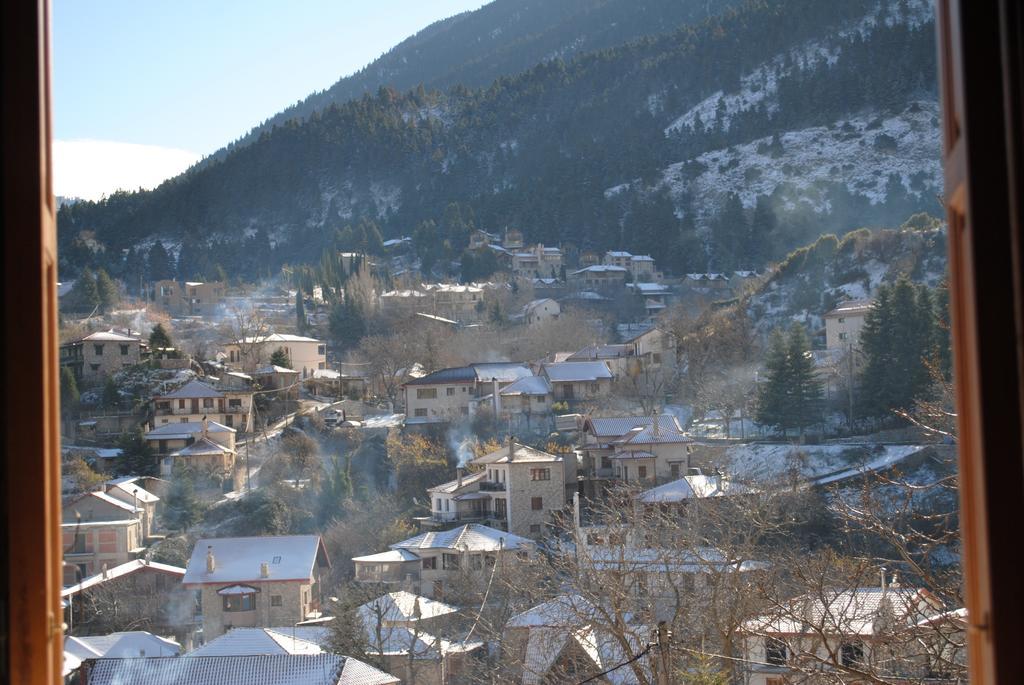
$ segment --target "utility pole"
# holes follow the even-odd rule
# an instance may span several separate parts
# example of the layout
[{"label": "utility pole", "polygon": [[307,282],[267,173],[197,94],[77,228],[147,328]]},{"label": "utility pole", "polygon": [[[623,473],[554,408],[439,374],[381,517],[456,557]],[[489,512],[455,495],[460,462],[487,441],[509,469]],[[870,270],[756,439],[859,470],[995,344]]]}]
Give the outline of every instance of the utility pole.
[{"label": "utility pole", "polygon": [[657,627],[657,643],[659,659],[658,675],[657,680],[659,685],[670,685],[671,680],[669,668],[670,660],[669,658],[670,638],[666,621],[659,621]]},{"label": "utility pole", "polygon": [[849,411],[848,415],[850,428],[853,429],[854,417],[854,391],[853,387],[854,383],[853,360],[853,343],[848,343],[848,357],[847,361],[848,369],[848,385]]}]

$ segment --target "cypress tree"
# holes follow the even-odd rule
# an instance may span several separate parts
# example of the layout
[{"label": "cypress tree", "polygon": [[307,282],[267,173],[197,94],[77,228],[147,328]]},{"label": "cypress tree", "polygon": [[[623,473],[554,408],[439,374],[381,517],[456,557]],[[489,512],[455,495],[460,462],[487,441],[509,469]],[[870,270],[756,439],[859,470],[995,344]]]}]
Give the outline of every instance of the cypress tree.
[{"label": "cypress tree", "polygon": [[174,346],[171,338],[161,323],[157,323],[152,329],[148,341],[151,349],[162,348],[169,348]]},{"label": "cypress tree", "polygon": [[95,282],[98,300],[101,311],[106,312],[110,310],[118,302],[118,292],[117,287],[105,270],[101,268],[97,271]]},{"label": "cypress tree", "polygon": [[303,293],[300,287],[296,293],[296,300],[295,304],[297,323],[297,329],[299,333],[306,331],[307,323],[304,305]]},{"label": "cypress tree", "polygon": [[822,397],[822,383],[817,377],[808,339],[804,327],[796,323],[791,329],[787,342],[787,354],[789,393],[789,404],[788,425],[800,429],[802,435],[803,428],[821,421]]},{"label": "cypress tree", "polygon": [[777,329],[772,333],[765,365],[765,374],[767,379],[760,389],[756,414],[756,420],[760,425],[785,428],[786,420],[789,410],[787,391],[789,383],[789,368],[786,342],[781,331]]}]

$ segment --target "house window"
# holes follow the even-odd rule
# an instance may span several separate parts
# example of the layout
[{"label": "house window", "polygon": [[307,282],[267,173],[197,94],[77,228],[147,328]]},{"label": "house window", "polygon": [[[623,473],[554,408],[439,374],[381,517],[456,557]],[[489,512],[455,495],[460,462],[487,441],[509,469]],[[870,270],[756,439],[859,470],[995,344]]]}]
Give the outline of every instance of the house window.
[{"label": "house window", "polygon": [[645,479],[647,476],[647,467],[645,466],[638,466],[638,477],[641,479]]},{"label": "house window", "polygon": [[203,408],[212,408],[214,405],[213,399],[211,398],[204,398],[202,404]]},{"label": "house window", "polygon": [[326,353],[326,345],[318,345],[317,350],[317,354],[320,355],[325,355]]},{"label": "house window", "polygon": [[439,512],[440,512],[442,507],[440,498],[439,498],[435,500],[435,510]]},{"label": "house window", "polygon": [[846,320],[845,317],[839,317],[838,319],[838,323],[841,324],[845,323]]},{"label": "house window", "polygon": [[437,399],[437,388],[419,388],[416,392],[417,399]]},{"label": "house window", "polygon": [[161,401],[156,403],[158,410],[171,411],[171,405],[170,401]]},{"label": "house window", "polygon": [[787,646],[784,642],[775,638],[767,638],[765,645],[765,654],[767,663],[774,665],[781,666],[785,665],[787,660]]},{"label": "house window", "polygon": [[426,417],[427,415],[427,409],[425,408],[416,408],[414,411],[414,416],[419,417]]},{"label": "house window", "polygon": [[469,390],[465,387],[462,387],[461,389],[463,393],[465,393]]},{"label": "house window", "polygon": [[597,393],[599,390],[599,384],[595,382],[590,384],[590,391],[593,393]]},{"label": "house window", "polygon": [[842,341],[844,341],[848,339],[848,334],[845,332],[840,332],[838,335],[838,339]]},{"label": "house window", "polygon": [[223,602],[223,612],[234,612],[253,611],[255,608],[255,593],[244,593],[246,594],[228,595],[222,596]]},{"label": "house window", "polygon": [[446,388],[446,395],[449,396],[454,396],[455,394],[455,388],[453,387],[450,387]]},{"label": "house window", "polygon": [[121,355],[128,355],[129,353],[129,345],[125,344],[121,344],[120,347],[120,351]]},{"label": "house window", "polygon": [[178,402],[178,409],[185,409],[186,403],[184,399],[179,399]]},{"label": "house window", "polygon": [[531,534],[540,534],[541,530],[541,525],[539,524],[531,524],[529,528]]},{"label": "house window", "polygon": [[471,570],[482,570],[483,564],[481,555],[474,554],[469,557],[470,565]]},{"label": "house window", "polygon": [[436,557],[422,558],[422,568],[426,570],[436,570],[437,566],[437,561]]},{"label": "house window", "polygon": [[104,355],[103,354],[104,345],[100,344],[94,344],[94,351],[95,355],[100,356]]},{"label": "house window", "polygon": [[535,511],[539,510],[543,510],[543,497],[532,497],[531,500],[531,509]]},{"label": "house window", "polygon": [[678,479],[680,472],[680,467],[679,463],[671,463],[670,466],[670,477],[674,479]]},{"label": "house window", "polygon": [[460,567],[460,556],[457,554],[448,554],[446,553],[442,555],[442,564],[444,570],[458,570]]},{"label": "house window", "polygon": [[98,363],[91,363],[90,365],[90,369],[95,372],[99,370],[100,366]]},{"label": "house window", "polygon": [[549,468],[534,468],[530,470],[530,479],[533,481],[549,481],[551,472]]},{"label": "house window", "polygon": [[864,663],[864,655],[862,643],[843,643],[841,647],[840,653],[842,665],[846,667],[855,667]]},{"label": "house window", "polygon": [[272,595],[270,599],[270,603],[272,607],[282,607],[282,599],[281,595]]}]

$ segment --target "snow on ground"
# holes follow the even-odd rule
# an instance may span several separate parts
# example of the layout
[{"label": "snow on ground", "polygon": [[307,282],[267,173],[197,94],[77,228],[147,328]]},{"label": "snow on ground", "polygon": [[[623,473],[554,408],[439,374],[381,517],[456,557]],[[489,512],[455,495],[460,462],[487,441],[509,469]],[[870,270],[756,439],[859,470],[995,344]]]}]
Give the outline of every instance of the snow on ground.
[{"label": "snow on ground", "polygon": [[[737,192],[745,207],[754,207],[758,196],[771,195],[781,184],[793,190],[785,208],[791,210],[802,204],[820,213],[831,210],[825,190],[827,184],[836,183],[845,185],[849,192],[867,197],[873,205],[885,201],[890,175],[896,175],[905,190],[919,195],[938,192],[942,185],[937,102],[919,101],[909,105],[903,112],[883,119],[870,112],[827,126],[817,126],[785,133],[780,137],[784,151],[777,159],[771,156],[768,137],[702,154],[695,159],[701,170],[692,180],[689,175],[693,160],[675,163],[665,169],[662,183],[677,199],[690,192],[695,207],[701,207],[698,224],[716,211],[721,198],[727,193]],[[622,186],[605,191],[612,194]]]},{"label": "snow on ground", "polygon": [[737,482],[752,483],[769,483],[793,479],[821,484],[834,483],[866,473],[885,469],[926,448],[924,445],[841,444],[815,445],[798,445],[774,443],[751,443],[727,448],[723,456],[723,467]]}]

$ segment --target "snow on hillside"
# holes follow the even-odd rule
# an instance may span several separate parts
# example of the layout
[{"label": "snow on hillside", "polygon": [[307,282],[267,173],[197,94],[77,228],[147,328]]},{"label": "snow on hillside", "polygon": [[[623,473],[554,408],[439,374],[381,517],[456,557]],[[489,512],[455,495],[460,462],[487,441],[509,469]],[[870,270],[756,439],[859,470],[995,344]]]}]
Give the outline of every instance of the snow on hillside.
[{"label": "snow on hillside", "polygon": [[[773,158],[768,138],[705,153],[692,160],[673,164],[665,169],[662,182],[675,198],[689,192],[698,211],[697,222],[699,226],[715,212],[723,194],[736,192],[746,207],[753,207],[758,196],[771,194],[781,185],[793,190],[784,201],[784,210],[794,210],[801,204],[821,214],[831,209],[826,190],[827,184],[843,184],[850,193],[865,196],[874,204],[886,201],[889,177],[895,175],[905,190],[918,196],[941,192],[942,178],[937,102],[917,101],[898,114],[883,119],[871,111],[827,126],[818,126],[785,133],[780,136],[783,152]],[[695,176],[694,167],[700,170]]]},{"label": "snow on hillside", "polygon": [[763,485],[784,483],[793,480],[823,485],[834,483],[889,468],[928,447],[923,445],[839,444],[797,446],[789,444],[750,443],[731,447],[725,451],[722,465],[727,473],[738,482]]},{"label": "snow on hillside", "polygon": [[912,27],[919,26],[932,18],[933,9],[930,3],[923,0],[908,0],[895,3],[880,3],[863,18],[824,38],[807,42],[781,53],[740,77],[740,90],[731,93],[715,92],[677,118],[663,130],[666,136],[674,135],[685,129],[693,131],[699,119],[704,130],[729,129],[732,117],[763,104],[766,114],[770,115],[778,110],[777,96],[779,79],[797,71],[808,71],[835,64],[842,50],[842,44],[854,38],[867,39],[880,23],[890,26],[905,24]]}]

